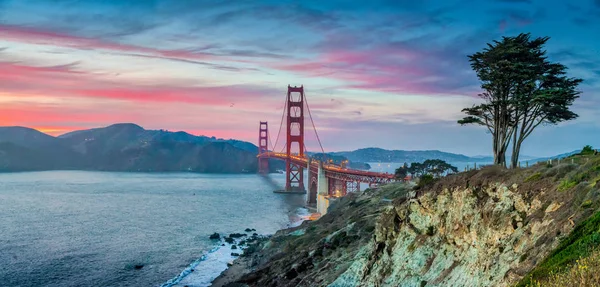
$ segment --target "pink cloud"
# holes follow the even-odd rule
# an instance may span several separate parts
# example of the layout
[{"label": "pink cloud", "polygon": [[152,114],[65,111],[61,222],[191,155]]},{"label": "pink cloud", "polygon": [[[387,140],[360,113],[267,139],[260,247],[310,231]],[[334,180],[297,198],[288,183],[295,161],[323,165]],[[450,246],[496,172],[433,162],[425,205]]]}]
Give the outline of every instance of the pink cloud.
[{"label": "pink cloud", "polygon": [[445,58],[445,52],[426,51],[399,45],[383,45],[361,50],[327,49],[315,59],[311,61],[280,64],[275,64],[273,68],[290,72],[304,74],[311,77],[325,77],[342,81],[346,85],[339,87],[373,91],[396,93],[406,93],[427,95],[436,94],[455,94],[460,91],[465,92],[463,88],[471,83],[470,81],[461,82],[465,74],[470,70],[462,71],[456,67],[450,59]]},{"label": "pink cloud", "polygon": [[261,103],[272,102],[277,99],[274,95],[280,95],[281,91],[273,89],[247,85],[229,86],[195,87],[161,85],[149,86],[128,85],[96,79],[93,75],[74,70],[76,65],[67,65],[47,67],[34,67],[12,63],[0,62],[0,86],[6,92],[27,96],[28,92],[35,92],[37,97],[41,93],[50,96],[122,100],[134,102],[190,103],[211,106],[228,106],[232,104],[246,107],[250,109],[260,109]]},{"label": "pink cloud", "polygon": [[83,37],[69,35],[40,30],[7,25],[0,25],[0,38],[13,41],[42,45],[48,45],[66,47],[84,50],[108,50],[122,52],[139,53],[161,57],[194,60],[202,60],[213,59],[217,57],[213,54],[194,51],[180,50],[164,50],[128,44],[124,44]]}]

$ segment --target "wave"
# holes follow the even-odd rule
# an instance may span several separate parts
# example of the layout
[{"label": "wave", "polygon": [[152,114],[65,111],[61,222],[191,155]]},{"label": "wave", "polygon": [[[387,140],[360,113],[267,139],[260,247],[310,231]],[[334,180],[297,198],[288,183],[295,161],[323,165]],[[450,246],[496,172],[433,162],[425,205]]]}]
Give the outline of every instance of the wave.
[{"label": "wave", "polygon": [[290,222],[287,226],[287,228],[296,227],[302,224],[302,222],[309,219],[311,214],[309,210],[308,209],[303,207],[298,207],[295,212],[290,218]]},{"label": "wave", "polygon": [[235,251],[242,252],[238,248],[237,250],[231,249],[231,244],[226,244],[226,246],[219,246],[215,247],[206,253],[202,255],[202,257],[194,261],[177,276],[162,284],[161,287],[175,287],[188,285],[201,286],[201,287],[210,286],[213,280],[221,274],[221,272],[227,269],[227,262],[232,261],[235,257],[230,254]]}]

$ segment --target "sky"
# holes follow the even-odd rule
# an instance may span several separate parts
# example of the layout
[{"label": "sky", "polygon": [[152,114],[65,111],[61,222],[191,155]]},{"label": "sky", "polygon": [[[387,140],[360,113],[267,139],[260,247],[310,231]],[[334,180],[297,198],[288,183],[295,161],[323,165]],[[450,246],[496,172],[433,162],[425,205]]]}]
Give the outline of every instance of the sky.
[{"label": "sky", "polygon": [[[287,87],[303,85],[316,128],[326,151],[349,150],[366,147],[413,150],[434,149],[471,155],[491,155],[491,137],[483,127],[457,125],[462,109],[478,103],[479,81],[469,65],[467,56],[484,48],[488,42],[524,32],[551,37],[546,47],[550,59],[567,65],[570,76],[582,78],[581,94],[572,109],[580,116],[576,121],[538,128],[524,144],[522,155],[547,156],[578,149],[587,144],[600,144],[600,0],[548,1],[529,0],[451,1],[424,0],[316,1],[254,0],[250,1],[158,0],[63,0],[0,0],[0,126],[29,126],[54,136],[75,130],[107,126],[114,123],[131,122],[148,129],[160,129],[257,142],[259,121],[268,121],[273,142],[279,128]],[[308,150],[316,150],[318,145],[311,123],[307,118],[306,143]]]}]

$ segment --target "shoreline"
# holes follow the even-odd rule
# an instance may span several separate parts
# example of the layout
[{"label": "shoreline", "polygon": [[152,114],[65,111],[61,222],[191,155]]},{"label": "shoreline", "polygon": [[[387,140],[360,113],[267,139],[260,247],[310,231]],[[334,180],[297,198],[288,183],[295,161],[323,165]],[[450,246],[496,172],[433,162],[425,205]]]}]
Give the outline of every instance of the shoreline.
[{"label": "shoreline", "polygon": [[[213,287],[223,287],[238,280],[243,276],[253,271],[253,266],[258,265],[259,258],[254,256],[256,252],[262,246],[275,234],[270,235],[264,235],[252,244],[254,248],[249,252],[246,251],[250,245],[245,246],[241,255],[233,260],[231,265],[230,265],[217,276],[208,286]],[[292,221],[284,228],[277,230],[274,234],[293,228],[300,226],[303,222],[307,221],[310,215],[310,208],[306,206],[301,207],[308,213],[304,215],[296,214],[300,220]]]},{"label": "shoreline", "polygon": [[[295,212],[289,214],[289,222],[283,227],[277,230],[272,234],[258,234],[255,229],[248,228],[241,233],[222,234],[214,246],[200,256],[200,258],[192,262],[182,271],[178,275],[157,286],[164,287],[173,287],[196,286],[202,287],[215,286],[222,286],[236,279],[252,269],[248,269],[252,262],[252,258],[248,257],[255,251],[246,252],[250,246],[257,247],[268,241],[272,235],[281,231],[296,227],[300,225],[310,217],[310,211],[308,207],[303,206],[296,208]],[[239,254],[236,256],[232,255],[235,253]]]}]

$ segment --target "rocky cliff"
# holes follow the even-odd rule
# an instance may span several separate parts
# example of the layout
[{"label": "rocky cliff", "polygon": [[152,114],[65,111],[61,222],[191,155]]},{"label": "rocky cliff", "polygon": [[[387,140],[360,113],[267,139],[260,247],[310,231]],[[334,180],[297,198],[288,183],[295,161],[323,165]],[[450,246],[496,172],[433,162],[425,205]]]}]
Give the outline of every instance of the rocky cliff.
[{"label": "rocky cliff", "polygon": [[278,232],[269,241],[253,247],[215,282],[215,286],[320,286],[510,286],[516,284],[558,247],[576,226],[597,212],[600,202],[600,157],[579,157],[571,162],[553,165],[540,164],[528,169],[504,170],[492,167],[450,176],[415,191],[410,185],[394,184],[357,194],[349,195],[330,207],[330,212],[317,221],[304,223],[298,227]]}]

